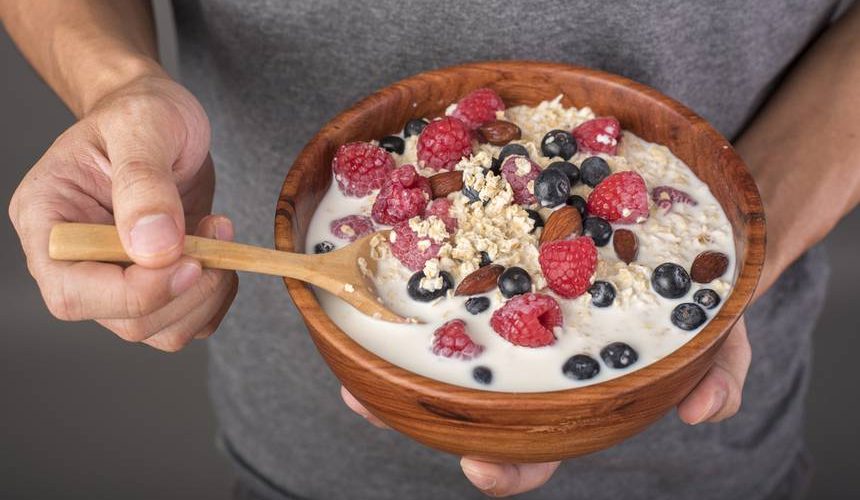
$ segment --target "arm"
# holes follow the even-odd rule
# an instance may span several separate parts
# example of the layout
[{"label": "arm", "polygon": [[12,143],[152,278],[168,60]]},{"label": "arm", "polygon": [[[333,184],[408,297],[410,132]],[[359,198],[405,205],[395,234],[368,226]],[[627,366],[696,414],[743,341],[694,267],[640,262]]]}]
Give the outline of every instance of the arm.
[{"label": "arm", "polygon": [[[10,200],[9,216],[19,236],[31,272],[51,313],[63,320],[95,320],[125,340],[145,343],[166,351],[175,351],[194,339],[206,337],[215,330],[229,307],[237,287],[236,273],[202,270],[199,262],[181,255],[186,228],[202,236],[232,239],[233,229],[229,219],[209,215],[214,187],[214,170],[209,155],[209,122],[202,108],[190,93],[168,77],[157,62],[153,22],[148,1],[76,0],[0,0],[0,17],[10,35],[35,68],[80,120],[62,134],[30,170]],[[61,221],[115,223],[125,249],[136,264],[127,267],[97,262],[55,262],[47,256],[50,227]]]}]

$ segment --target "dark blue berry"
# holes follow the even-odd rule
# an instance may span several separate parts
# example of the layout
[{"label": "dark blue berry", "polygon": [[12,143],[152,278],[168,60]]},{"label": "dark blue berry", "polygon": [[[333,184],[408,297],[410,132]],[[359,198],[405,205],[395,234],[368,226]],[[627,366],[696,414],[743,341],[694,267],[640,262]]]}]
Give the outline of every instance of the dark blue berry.
[{"label": "dark blue berry", "polygon": [[501,161],[497,158],[493,157],[492,160],[490,168],[488,170],[494,174],[496,176],[501,176]]},{"label": "dark blue berry", "polygon": [[428,122],[422,119],[414,119],[407,122],[404,128],[404,137],[409,137],[415,135],[419,135],[428,124]]},{"label": "dark blue berry", "polygon": [[607,307],[613,304],[616,294],[614,286],[610,283],[605,281],[595,281],[589,289],[588,291],[592,297],[592,304],[597,307]]},{"label": "dark blue berry", "polygon": [[314,252],[317,254],[321,254],[330,252],[336,248],[334,244],[328,241],[323,241],[318,243],[314,247]]},{"label": "dark blue berry", "polygon": [[706,322],[707,317],[705,310],[699,305],[692,303],[682,303],[675,307],[671,314],[671,321],[674,325],[683,330],[690,331],[695,330]]},{"label": "dark blue berry", "polygon": [[476,315],[481,313],[487,310],[490,306],[490,299],[487,297],[482,296],[478,297],[472,297],[466,300],[465,305],[466,310],[471,314]]},{"label": "dark blue berry", "polygon": [[489,255],[486,251],[481,251],[480,254],[480,260],[479,267],[484,267],[490,264],[492,264],[492,260]]},{"label": "dark blue berry", "polygon": [[534,222],[532,232],[538,228],[544,227],[544,221],[540,214],[536,211],[531,209],[524,209],[527,213],[529,218],[531,218]]},{"label": "dark blue berry", "polygon": [[569,378],[577,380],[584,380],[591,379],[600,373],[600,366],[597,360],[587,355],[582,354],[578,354],[571,357],[563,364],[562,369],[563,374]]},{"label": "dark blue berry", "polygon": [[555,207],[566,202],[570,194],[570,181],[566,174],[560,170],[554,169],[544,169],[534,181],[534,194],[543,207]]},{"label": "dark blue berry", "polygon": [[611,225],[604,219],[594,216],[589,216],[583,222],[583,235],[591,237],[595,245],[599,247],[605,246],[610,241],[613,231]]},{"label": "dark blue berry", "polygon": [[530,276],[527,271],[519,267],[509,267],[499,277],[497,283],[500,291],[504,297],[509,298],[526,293],[531,291],[532,281]]},{"label": "dark blue berry", "polygon": [[582,161],[580,167],[580,173],[582,182],[593,188],[605,179],[611,173],[609,166],[605,160],[596,156],[592,156]]},{"label": "dark blue berry", "polygon": [[461,193],[472,202],[480,201],[480,197],[478,191],[477,191],[471,187],[464,185],[462,189],[461,188]]},{"label": "dark blue berry", "polygon": [[720,296],[712,289],[704,288],[695,292],[693,296],[693,301],[707,309],[713,309],[720,304],[721,300]]},{"label": "dark blue berry", "polygon": [[422,302],[429,302],[445,295],[448,290],[453,287],[454,281],[450,274],[444,271],[439,273],[443,280],[443,284],[441,288],[437,290],[429,291],[421,288],[420,283],[425,276],[423,271],[419,271],[411,276],[407,284],[407,291],[409,296],[414,300]]},{"label": "dark blue berry", "polygon": [[500,152],[498,158],[500,166],[508,156],[516,155],[520,156],[529,157],[529,153],[525,147],[519,144],[515,144],[511,143],[513,144],[508,144],[503,147]]},{"label": "dark blue berry", "polygon": [[549,158],[560,157],[566,160],[570,159],[577,151],[577,144],[570,132],[556,129],[549,132],[543,137],[541,144],[541,151],[544,156]]},{"label": "dark blue berry", "polygon": [[566,204],[575,207],[579,211],[581,216],[584,218],[586,217],[586,200],[582,196],[576,195],[572,195],[567,199]]},{"label": "dark blue berry", "polygon": [[674,299],[682,297],[687,294],[691,286],[691,279],[685,268],[673,263],[663,263],[658,266],[654,270],[651,277],[651,283],[654,290],[660,295],[665,298]]},{"label": "dark blue berry", "polygon": [[403,139],[397,136],[387,136],[382,138],[379,142],[379,146],[391,153],[403,154],[405,147],[405,143]]},{"label": "dark blue berry", "polygon": [[557,161],[548,165],[546,169],[554,169],[562,171],[568,178],[570,182],[571,187],[575,185],[579,181],[580,177],[580,172],[578,167],[572,163],[565,161]]},{"label": "dark blue berry", "polygon": [[491,384],[493,376],[492,371],[488,368],[484,366],[479,366],[474,368],[472,373],[474,379],[478,382],[482,384],[487,385]]},{"label": "dark blue berry", "polygon": [[618,369],[628,368],[638,360],[638,353],[631,347],[627,344],[622,342],[615,342],[608,345],[601,350],[600,355],[604,362],[610,367]]}]

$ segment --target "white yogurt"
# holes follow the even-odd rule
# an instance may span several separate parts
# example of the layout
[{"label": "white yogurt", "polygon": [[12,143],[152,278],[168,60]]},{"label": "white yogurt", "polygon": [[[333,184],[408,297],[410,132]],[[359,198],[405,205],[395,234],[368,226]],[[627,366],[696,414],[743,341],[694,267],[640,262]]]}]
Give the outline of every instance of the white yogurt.
[{"label": "white yogurt", "polygon": [[[640,240],[638,258],[628,266],[617,258],[611,243],[598,249],[599,263],[594,279],[612,282],[618,294],[612,306],[603,309],[591,305],[588,292],[574,300],[560,299],[548,289],[537,290],[556,297],[564,314],[564,326],[556,330],[557,342],[537,349],[510,344],[491,329],[489,319],[506,300],[495,290],[485,295],[491,299],[491,308],[476,316],[465,311],[465,297],[449,296],[430,303],[415,302],[406,294],[406,282],[413,273],[389,255],[379,260],[375,283],[386,304],[398,313],[420,319],[424,324],[408,325],[391,324],[365,316],[327,292],[315,291],[324,310],[340,328],[365,348],[392,363],[420,375],[456,385],[493,391],[534,392],[568,389],[602,382],[642,368],[677,349],[697,334],[676,328],[670,321],[671,309],[683,302],[692,302],[693,292],[704,287],[716,290],[723,302],[731,289],[736,261],[730,223],[706,185],[664,146],[653,144],[625,131],[616,157],[603,155],[614,172],[631,169],[643,177],[649,189],[663,184],[688,192],[698,203],[695,207],[676,203],[668,213],[652,204],[650,218],[640,224],[612,226],[632,230]],[[594,116],[590,109],[563,108],[558,98],[535,107],[518,106],[504,111],[504,119],[518,124],[524,132],[520,142],[529,149],[532,159],[544,167],[556,159],[543,158],[539,151],[540,139],[551,129],[569,129]],[[661,263],[674,262],[689,270],[694,258],[704,250],[716,250],[729,256],[729,267],[723,277],[704,286],[694,283],[688,295],[672,301],[656,294],[649,283],[652,270]],[[327,239],[339,247],[349,243],[333,237],[328,226],[333,219],[352,214],[369,215],[375,194],[361,199],[344,197],[334,182],[313,216],[308,232],[306,252],[312,253],[314,244]],[[485,347],[480,356],[467,361],[433,355],[431,347],[434,332],[443,322],[462,318],[473,341]],[[616,340],[627,343],[637,351],[640,360],[622,371],[608,367],[600,358],[600,349]],[[601,363],[600,373],[588,381],[575,381],[562,374],[563,363],[574,354],[587,354]],[[394,155],[398,165],[415,162],[415,136],[407,139],[404,155]],[[473,379],[472,369],[484,365],[493,371],[492,383],[484,386]],[[519,263],[531,273],[534,283],[542,288],[544,282],[533,261]],[[486,144],[477,146],[472,161],[482,151],[494,156],[500,148]],[[586,197],[590,189],[579,182],[572,192]],[[578,165],[589,155],[578,153],[570,161]],[[459,283],[459,269],[446,269],[444,258],[441,267],[452,272]],[[536,250],[523,253],[525,261],[535,256]],[[715,315],[719,308],[707,311],[709,319]],[[448,196],[456,203],[459,193]],[[470,163],[464,159],[458,169]],[[549,211],[541,209],[544,219]]]}]

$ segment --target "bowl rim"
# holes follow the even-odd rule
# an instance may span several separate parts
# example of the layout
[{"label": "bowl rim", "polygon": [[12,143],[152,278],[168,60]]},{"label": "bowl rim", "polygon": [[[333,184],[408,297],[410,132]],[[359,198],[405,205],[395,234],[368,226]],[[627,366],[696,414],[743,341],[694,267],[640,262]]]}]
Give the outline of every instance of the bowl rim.
[{"label": "bowl rim", "polygon": [[[762,272],[765,246],[765,218],[760,194],[748,169],[729,141],[705,120],[684,105],[649,86],[615,74],[571,64],[530,60],[489,60],[462,64],[421,72],[393,83],[365,97],[327,122],[302,149],[295,159],[284,181],[277,203],[274,228],[275,246],[278,250],[305,252],[295,248],[292,221],[295,211],[294,200],[302,183],[298,181],[308,169],[319,168],[310,159],[311,151],[327,140],[323,136],[325,131],[340,128],[372,107],[394,88],[425,84],[428,80],[468,70],[528,71],[536,69],[578,73],[611,86],[622,86],[683,116],[697,133],[706,134],[722,151],[730,170],[727,175],[737,177],[737,184],[746,187],[739,208],[748,227],[743,256],[736,256],[736,261],[740,266],[732,290],[719,311],[704,328],[677,349],[648,365],[606,381],[581,387],[538,392],[509,392],[478,389],[446,383],[405,369],[371,352],[350,337],[325,313],[310,286],[298,280],[283,278],[293,302],[305,304],[298,309],[311,333],[315,331],[359,369],[373,371],[374,375],[405,390],[420,392],[425,396],[465,405],[476,403],[515,407],[527,401],[545,406],[570,405],[571,401],[564,396],[575,395],[591,401],[611,400],[621,394],[630,393],[661,380],[686,367],[722,342],[743,314],[751,301]],[[725,324],[722,330],[715,325]],[[736,235],[732,235],[737,247]]]}]

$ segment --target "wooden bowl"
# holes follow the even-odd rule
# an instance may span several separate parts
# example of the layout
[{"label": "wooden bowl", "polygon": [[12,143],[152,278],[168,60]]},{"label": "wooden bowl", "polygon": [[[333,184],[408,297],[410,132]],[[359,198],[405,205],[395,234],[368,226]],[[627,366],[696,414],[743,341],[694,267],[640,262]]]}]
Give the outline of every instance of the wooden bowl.
[{"label": "wooden bowl", "polygon": [[407,371],[371,353],[347,336],[324,312],[310,287],[296,280],[284,279],[321,355],[346,388],[375,415],[395,429],[428,446],[459,455],[510,463],[543,462],[568,458],[607,448],[645,429],[684,399],[712,365],[713,357],[750,300],[758,280],[765,255],[765,224],[759,192],[744,164],[726,139],[690,109],[646,86],[618,76],[574,66],[528,61],[506,61],[469,64],[422,73],[394,84],[362,100],[330,121],[303,149],[286,178],[277,205],[275,224],[276,248],[287,251],[303,251],[309,221],[332,180],[330,165],[335,149],[345,142],[376,139],[400,131],[408,119],[441,115],[447,106],[475,88],[490,87],[500,94],[508,106],[539,103],[563,93],[565,106],[589,106],[599,115],[614,115],[625,128],[647,140],[667,146],[708,185],[732,223],[737,259],[735,287],[716,316],[695,338],[663,359],[619,378],[583,388],[539,393],[507,393],[483,391],[446,384]]}]

